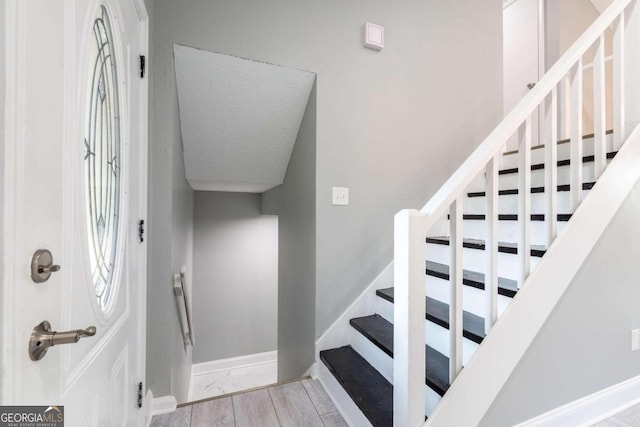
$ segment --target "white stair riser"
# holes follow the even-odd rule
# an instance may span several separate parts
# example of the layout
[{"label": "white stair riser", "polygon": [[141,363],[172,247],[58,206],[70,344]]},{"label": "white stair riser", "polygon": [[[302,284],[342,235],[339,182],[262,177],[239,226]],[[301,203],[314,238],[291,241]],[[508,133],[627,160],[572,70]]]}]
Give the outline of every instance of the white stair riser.
[{"label": "white stair riser", "polygon": [[[500,252],[498,254],[498,276],[520,281],[522,273],[522,268],[519,254],[511,254]],[[484,272],[486,264],[487,251],[467,248],[463,248],[463,268],[471,271]],[[426,253],[426,259],[443,264],[450,265],[451,248],[447,245],[433,244],[427,244]],[[539,262],[540,258],[532,256],[530,268],[532,272]]]},{"label": "white stair riser", "polygon": [[425,413],[428,417],[433,413],[436,407],[441,400],[441,396],[429,387],[425,385]]},{"label": "white stair riser", "polygon": [[378,296],[376,300],[376,313],[378,314],[388,321],[392,323],[394,322],[393,315],[393,309],[394,305],[390,302],[385,299]]},{"label": "white stair riser", "polygon": [[[484,290],[464,285],[463,288],[463,309],[467,311],[482,317],[486,317],[486,303]],[[449,304],[450,300],[450,282],[436,277],[427,276],[426,283],[427,295],[442,302]],[[497,298],[498,302],[498,314],[501,315],[513,299],[499,294]]]},{"label": "white stair riser", "polygon": [[[463,285],[463,308],[467,311],[485,318],[485,303],[484,290],[478,289],[471,286]],[[450,300],[449,281],[431,276],[426,276],[425,283],[425,295],[448,304]],[[393,305],[382,298],[378,297],[377,308],[376,312],[389,321],[393,323]],[[511,302],[512,298],[498,294],[498,312],[500,316]]]},{"label": "white stair riser", "polygon": [[[511,174],[499,175],[499,189],[509,189],[518,188],[519,182],[519,174],[515,173]],[[545,186],[545,169],[531,170],[531,183],[532,187]],[[557,170],[557,182],[559,185],[570,184],[570,165],[558,167]],[[594,162],[583,163],[583,182],[595,182]]]},{"label": "white stair riser", "polygon": [[[502,160],[501,169],[517,167],[518,163],[518,153],[513,153],[502,156]],[[558,160],[570,159],[570,143],[562,143],[557,145],[557,156]],[[541,148],[537,149],[532,149],[531,154],[531,164],[544,163],[545,158],[545,148]],[[583,139],[583,156],[592,155],[593,153],[593,138]],[[613,151],[613,135],[609,133],[606,137],[606,152],[610,152]]]},{"label": "white stair riser", "polygon": [[[393,359],[362,334],[356,330],[352,328],[351,341],[352,347],[374,367],[379,372],[390,382],[393,383]],[[428,417],[434,411],[441,398],[441,396],[425,384],[425,413]]]},{"label": "white stair riser", "polygon": [[[464,214],[486,214],[486,197],[464,197],[463,210]],[[499,196],[498,207],[499,214],[518,214],[518,199],[519,195],[505,195]],[[546,193],[533,193],[531,196],[531,214],[544,214],[546,209]],[[570,203],[570,191],[562,191],[557,193],[557,212],[562,214],[571,212]],[[583,198],[588,194],[588,189],[582,192]]]},{"label": "white stair riser", "polygon": [[[498,222],[498,240],[502,242],[517,242],[520,237],[521,223],[518,221],[510,221],[502,220]],[[487,235],[487,228],[486,221],[480,220],[464,220],[463,225],[463,233],[466,238],[478,239],[485,240]],[[547,226],[545,221],[531,221],[531,244],[538,245],[546,245],[546,228]],[[566,221],[557,221],[558,234],[563,230],[567,223]]]},{"label": "white stair riser", "polygon": [[360,332],[351,326],[349,334],[350,335],[349,340],[350,345],[363,357],[379,372],[390,382],[393,383],[393,359],[384,352]]},{"label": "white stair riser", "polygon": [[[446,356],[449,356],[449,330],[425,319],[425,342],[430,346]],[[393,322],[393,304],[382,298],[378,298],[378,313],[390,322]],[[467,363],[473,354],[477,349],[479,345],[476,343],[466,338],[463,338],[463,363]]]}]

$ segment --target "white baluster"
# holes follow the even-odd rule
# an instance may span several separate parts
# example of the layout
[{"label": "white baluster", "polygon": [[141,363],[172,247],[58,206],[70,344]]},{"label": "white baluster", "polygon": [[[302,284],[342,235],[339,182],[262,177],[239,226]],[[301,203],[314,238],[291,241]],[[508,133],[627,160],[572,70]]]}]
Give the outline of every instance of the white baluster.
[{"label": "white baluster", "polygon": [[549,134],[545,147],[545,186],[546,204],[545,217],[547,228],[547,247],[554,241],[557,235],[557,149],[558,133],[557,129],[558,123],[558,117],[557,112],[558,106],[557,87],[554,87],[551,93],[547,110],[549,114],[550,125]]},{"label": "white baluster", "polygon": [[519,160],[518,173],[519,179],[518,200],[518,219],[520,226],[520,235],[518,251],[522,262],[522,276],[520,282],[521,286],[530,273],[530,232],[531,210],[531,115],[523,123],[524,128],[520,128],[524,133],[523,137],[519,138]]},{"label": "white baluster", "polygon": [[463,271],[462,264],[463,242],[463,231],[462,227],[463,221],[463,214],[462,197],[459,196],[450,207],[450,248],[451,254],[450,277],[450,301],[449,318],[450,352],[449,358],[450,364],[450,382],[452,383],[462,369],[462,344],[463,322],[462,291]]},{"label": "white baluster", "polygon": [[602,34],[595,44],[596,49],[594,54],[593,69],[593,89],[594,111],[593,115],[594,125],[594,166],[595,178],[598,179],[604,170],[606,163],[606,126],[605,73],[605,52],[604,37]]},{"label": "white baluster", "polygon": [[571,125],[570,158],[570,201],[571,211],[574,212],[580,203],[582,196],[582,164],[583,142],[582,128],[583,110],[583,82],[582,59],[580,59],[572,68],[570,73],[571,77],[571,105],[570,109]]},{"label": "white baluster", "polygon": [[486,258],[485,287],[486,310],[485,321],[485,333],[489,333],[490,329],[497,320],[498,268],[497,270],[498,248],[498,174],[499,159],[496,155],[487,165],[486,170],[486,224],[487,228],[485,254]]},{"label": "white baluster", "polygon": [[394,284],[395,288],[394,313],[394,425],[399,426],[417,427],[424,423],[425,411],[424,403],[425,383],[425,296],[424,291],[425,269],[425,240],[426,234],[425,215],[416,210],[402,210],[394,217]]},{"label": "white baluster", "polygon": [[613,149],[616,150],[620,148],[625,138],[625,70],[625,14],[624,10],[616,20],[613,38],[613,133]]}]

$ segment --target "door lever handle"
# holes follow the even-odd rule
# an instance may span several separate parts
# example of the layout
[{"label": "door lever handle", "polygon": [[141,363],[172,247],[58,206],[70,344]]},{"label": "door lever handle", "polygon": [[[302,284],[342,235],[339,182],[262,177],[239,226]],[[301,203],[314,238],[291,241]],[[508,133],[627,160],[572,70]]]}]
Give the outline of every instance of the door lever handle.
[{"label": "door lever handle", "polygon": [[97,330],[95,326],[91,326],[85,329],[72,330],[61,332],[52,331],[50,323],[46,320],[35,326],[30,337],[28,350],[31,360],[37,361],[43,358],[46,354],[49,348],[56,345],[77,343],[82,338],[94,336]]}]

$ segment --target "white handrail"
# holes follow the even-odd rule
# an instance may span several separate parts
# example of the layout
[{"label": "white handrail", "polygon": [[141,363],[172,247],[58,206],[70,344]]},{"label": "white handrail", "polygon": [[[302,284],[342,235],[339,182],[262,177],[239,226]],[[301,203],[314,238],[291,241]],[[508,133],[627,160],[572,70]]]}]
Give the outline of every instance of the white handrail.
[{"label": "white handrail", "polygon": [[[566,75],[571,74],[571,159],[570,168],[572,209],[581,202],[582,186],[582,57],[597,42],[602,43],[602,34],[614,23],[613,79],[614,83],[614,134],[619,142],[624,140],[624,49],[625,9],[634,0],[616,0],[609,6],[476,149],[424,206],[420,211],[401,211],[395,218],[395,246],[394,281],[398,303],[394,313],[394,424],[412,427],[422,424],[423,415],[419,407],[425,396],[423,379],[414,377],[422,372],[425,358],[424,345],[424,312],[415,308],[416,301],[424,301],[424,257],[420,263],[419,257],[424,255],[424,239],[431,228],[449,211],[451,234],[450,244],[452,257],[450,275],[451,294],[449,324],[450,330],[450,375],[452,383],[461,368],[462,311],[459,287],[462,283],[462,209],[464,193],[471,183],[484,171],[488,173],[487,185],[487,280],[485,292],[497,293],[497,160],[508,140],[516,133],[520,133],[519,190],[520,199],[518,220],[521,225],[518,255],[521,263],[522,276],[519,280],[521,287],[530,276],[530,253],[531,117],[539,107],[555,117],[547,117],[550,131],[543,136],[550,141],[545,156],[545,176],[549,206],[545,213],[548,218],[547,243],[551,244],[556,236],[556,201],[557,163],[557,88]],[[486,332],[495,322],[497,313],[495,297],[491,294],[487,299]],[[604,137],[596,138],[602,146],[595,149],[596,174],[599,175],[604,164]],[[596,88],[595,109],[603,108],[603,88],[601,84]],[[602,79],[603,54],[595,59],[598,70],[595,77]]]}]

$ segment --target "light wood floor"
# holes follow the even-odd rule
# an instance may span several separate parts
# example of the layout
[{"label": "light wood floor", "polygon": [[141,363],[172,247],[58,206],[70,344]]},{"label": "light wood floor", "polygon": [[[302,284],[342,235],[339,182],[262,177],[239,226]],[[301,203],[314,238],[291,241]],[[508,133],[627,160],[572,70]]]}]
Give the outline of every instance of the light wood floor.
[{"label": "light wood floor", "polygon": [[297,381],[268,387],[180,407],[173,413],[153,417],[150,427],[202,427],[207,426],[262,427],[308,427],[347,427],[346,423],[320,383],[312,379],[304,379]]}]

